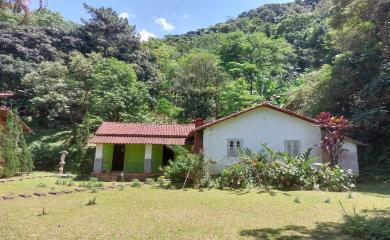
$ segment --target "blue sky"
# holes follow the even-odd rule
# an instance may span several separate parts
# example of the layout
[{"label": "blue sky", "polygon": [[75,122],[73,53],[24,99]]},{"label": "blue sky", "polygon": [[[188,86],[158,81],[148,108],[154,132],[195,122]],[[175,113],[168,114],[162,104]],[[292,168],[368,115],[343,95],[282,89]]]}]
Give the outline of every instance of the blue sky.
[{"label": "blue sky", "polygon": [[[149,34],[154,36],[161,37],[168,34],[181,34],[193,30],[206,27],[216,23],[225,21],[228,17],[235,17],[242,12],[252,9],[267,3],[277,3],[290,2],[287,0],[82,0],[45,0],[48,8],[54,11],[60,12],[66,19],[79,22],[81,18],[89,18],[83,7],[83,2],[96,7],[106,6],[112,8],[124,17],[128,18],[130,24],[136,25],[136,30],[145,37]],[[32,0],[33,9],[38,5],[38,0]]]}]

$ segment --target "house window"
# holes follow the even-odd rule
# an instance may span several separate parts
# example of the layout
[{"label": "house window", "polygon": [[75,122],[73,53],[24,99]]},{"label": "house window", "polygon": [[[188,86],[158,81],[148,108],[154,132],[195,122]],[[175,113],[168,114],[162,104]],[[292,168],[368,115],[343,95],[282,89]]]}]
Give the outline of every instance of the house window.
[{"label": "house window", "polygon": [[286,152],[291,156],[297,156],[301,154],[300,149],[300,141],[298,140],[285,140],[284,144],[285,146],[285,152]]},{"label": "house window", "polygon": [[228,139],[227,143],[228,145],[228,154],[227,152],[228,157],[237,157],[241,148],[242,148],[242,140],[238,139]]}]

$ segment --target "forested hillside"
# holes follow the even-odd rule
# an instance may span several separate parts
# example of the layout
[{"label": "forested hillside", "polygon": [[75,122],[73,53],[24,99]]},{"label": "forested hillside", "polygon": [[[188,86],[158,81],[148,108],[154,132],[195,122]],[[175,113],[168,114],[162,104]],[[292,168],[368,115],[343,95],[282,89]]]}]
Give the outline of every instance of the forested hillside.
[{"label": "forested hillside", "polygon": [[31,147],[37,168],[54,168],[59,150],[66,148],[71,152],[71,161],[75,169],[89,170],[91,162],[85,145],[89,135],[101,121],[173,122],[190,122],[198,116],[209,120],[222,117],[262,101],[268,101],[314,117],[319,111],[328,111],[351,119],[354,127],[349,135],[364,143],[360,148],[361,169],[375,168],[390,173],[390,0],[309,0],[283,4],[268,4],[247,12],[225,22],[184,34],[141,42],[134,26],[110,8],[96,8],[84,5],[90,17],[78,24],[67,21],[60,15],[42,8],[35,10],[30,8],[28,16],[18,1],[0,1],[0,91],[13,91],[18,95],[13,104],[36,133],[31,139]]}]

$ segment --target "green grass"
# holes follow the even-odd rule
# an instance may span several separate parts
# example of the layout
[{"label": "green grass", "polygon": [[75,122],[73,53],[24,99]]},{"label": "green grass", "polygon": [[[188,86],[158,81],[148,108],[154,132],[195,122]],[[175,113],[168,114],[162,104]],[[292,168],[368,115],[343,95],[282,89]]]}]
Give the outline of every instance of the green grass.
[{"label": "green grass", "polygon": [[[348,193],[318,192],[303,191],[241,192],[214,190],[203,190],[189,189],[185,191],[162,189],[149,185],[143,185],[139,188],[126,187],[122,190],[98,190],[96,194],[89,191],[59,196],[33,197],[29,199],[0,200],[0,239],[192,239],[328,239],[351,239],[339,233],[343,214],[338,202],[342,202],[345,208],[350,212],[354,206],[361,211],[369,210],[375,208],[390,212],[390,184],[385,185],[362,185],[360,190],[354,194],[352,199],[348,198]],[[0,196],[12,191],[16,194],[49,191],[52,186],[57,190],[76,188],[55,185],[56,178],[48,178],[34,179],[0,184]],[[96,197],[96,204],[88,206],[88,202]],[[36,186],[41,182],[47,185],[45,189]],[[293,201],[297,197],[302,201],[298,204]],[[330,198],[330,203],[323,203],[326,198]],[[76,186],[80,182],[74,181]],[[43,208],[46,214],[42,214]]]}]

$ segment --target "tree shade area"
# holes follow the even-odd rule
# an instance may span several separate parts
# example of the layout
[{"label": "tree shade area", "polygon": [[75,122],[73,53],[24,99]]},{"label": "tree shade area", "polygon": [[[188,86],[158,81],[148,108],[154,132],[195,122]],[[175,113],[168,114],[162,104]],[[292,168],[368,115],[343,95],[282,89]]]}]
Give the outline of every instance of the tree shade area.
[{"label": "tree shade area", "polygon": [[55,164],[43,165],[42,159],[52,159],[61,148],[71,149],[70,160],[75,171],[89,171],[91,162],[87,156],[90,152],[86,147],[88,136],[102,121],[149,122],[172,122],[187,123],[198,117],[209,119],[220,118],[265,100],[314,117],[323,110],[350,119],[352,125],[348,135],[366,144],[360,147],[360,164],[362,169],[381,169],[383,176],[390,176],[390,116],[389,112],[390,106],[390,2],[385,0],[301,0],[284,4],[268,4],[241,14],[237,17],[218,24],[181,35],[173,35],[141,42],[135,28],[128,19],[120,18],[112,8],[84,6],[90,17],[79,24],[65,20],[60,14],[51,12],[43,7],[32,9],[23,1],[0,1],[0,91],[14,91],[16,96],[12,106],[18,109],[23,119],[34,128],[37,135],[28,139],[37,168],[53,168]]}]

